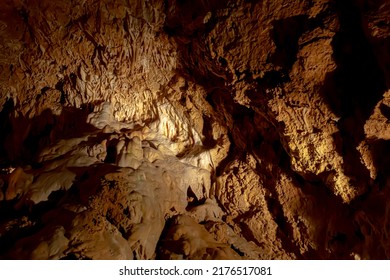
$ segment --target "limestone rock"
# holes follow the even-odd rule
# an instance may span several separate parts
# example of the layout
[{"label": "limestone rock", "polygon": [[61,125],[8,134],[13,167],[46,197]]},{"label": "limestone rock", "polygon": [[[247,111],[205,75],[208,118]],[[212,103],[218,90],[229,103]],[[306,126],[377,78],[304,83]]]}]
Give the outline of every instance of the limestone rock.
[{"label": "limestone rock", "polygon": [[11,259],[383,259],[389,258],[388,221],[390,130],[390,55],[390,6],[386,0],[238,1],[87,0],[83,1],[33,0],[29,1],[3,1],[0,12],[0,258]]},{"label": "limestone rock", "polygon": [[168,255],[173,259],[201,259],[205,260],[210,259],[238,259],[241,257],[226,244],[216,242],[210,234],[200,225],[189,217],[187,216],[176,216],[174,219],[167,235],[163,240],[164,251],[163,253]]},{"label": "limestone rock", "polygon": [[364,127],[367,138],[371,139],[375,139],[390,140],[390,125],[389,121],[390,115],[389,116],[390,108],[390,91],[387,91],[384,95],[382,100],[377,104],[373,112],[373,113],[367,121]]}]

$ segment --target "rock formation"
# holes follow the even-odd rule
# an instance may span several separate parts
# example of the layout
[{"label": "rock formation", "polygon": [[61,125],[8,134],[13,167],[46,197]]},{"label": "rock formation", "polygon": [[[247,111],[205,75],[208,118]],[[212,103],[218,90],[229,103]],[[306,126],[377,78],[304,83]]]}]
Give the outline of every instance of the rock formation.
[{"label": "rock formation", "polygon": [[46,0],[4,0],[0,6],[0,231],[0,259],[390,259],[389,225],[390,167],[390,4],[387,0],[283,0],[269,1],[95,0],[76,1]]}]

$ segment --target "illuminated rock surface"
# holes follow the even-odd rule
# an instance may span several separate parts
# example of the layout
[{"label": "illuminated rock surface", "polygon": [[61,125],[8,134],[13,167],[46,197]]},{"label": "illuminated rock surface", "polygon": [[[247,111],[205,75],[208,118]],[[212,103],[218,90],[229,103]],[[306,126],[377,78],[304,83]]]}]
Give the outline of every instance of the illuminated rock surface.
[{"label": "illuminated rock surface", "polygon": [[7,259],[318,259],[390,258],[389,226],[390,168],[390,4],[386,0],[342,1],[321,0],[309,1],[181,1],[177,0],[121,1],[6,0],[0,7],[0,216],[0,258]]}]

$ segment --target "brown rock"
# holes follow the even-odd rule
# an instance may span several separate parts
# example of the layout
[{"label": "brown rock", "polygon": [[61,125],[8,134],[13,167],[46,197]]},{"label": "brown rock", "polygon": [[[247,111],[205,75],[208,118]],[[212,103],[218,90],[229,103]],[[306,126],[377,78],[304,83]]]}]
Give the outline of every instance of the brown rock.
[{"label": "brown rock", "polygon": [[390,161],[386,155],[390,152],[390,90],[389,25],[390,6],[385,0],[341,1],[320,0],[310,1],[161,1],[124,1],[88,0],[77,3],[56,0],[6,1],[0,6],[0,214],[0,257],[12,259],[350,259],[388,258],[388,208]]}]

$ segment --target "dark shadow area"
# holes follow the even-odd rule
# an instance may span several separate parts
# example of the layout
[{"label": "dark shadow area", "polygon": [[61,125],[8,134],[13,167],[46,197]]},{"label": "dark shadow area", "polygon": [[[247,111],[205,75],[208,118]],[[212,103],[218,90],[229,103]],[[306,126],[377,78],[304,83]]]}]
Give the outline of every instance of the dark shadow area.
[{"label": "dark shadow area", "polygon": [[[203,36],[212,30],[217,23],[217,19],[216,15],[217,11],[229,5],[236,5],[232,2],[214,0],[208,1],[189,1],[176,0],[172,1],[167,1],[165,6],[167,16],[165,21],[164,30],[168,35],[174,39],[178,47],[178,61],[180,74],[190,81],[195,81],[203,86],[208,90],[216,88],[224,88],[224,80],[226,61],[223,57],[219,57],[217,64],[211,57],[204,40]],[[208,12],[211,12],[211,15],[207,21],[204,21]]]},{"label": "dark shadow area", "polygon": [[0,137],[0,167],[34,165],[36,161],[36,157],[41,149],[55,142],[60,139],[67,139],[80,136],[97,129],[86,122],[88,114],[92,112],[94,106],[85,104],[82,108],[63,107],[62,111],[60,115],[56,115],[49,109],[45,109],[40,115],[29,118],[15,114],[13,102],[9,100],[0,113],[0,122],[4,128],[3,132]]},{"label": "dark shadow area", "polygon": [[70,253],[68,254],[64,257],[59,260],[91,260],[93,259],[89,258],[77,253]]},{"label": "dark shadow area", "polygon": [[[219,164],[216,168],[216,176],[220,176],[222,174],[229,163],[245,154],[258,148],[263,141],[265,137],[259,129],[259,128],[265,120],[262,118],[253,110],[235,102],[231,94],[225,89],[215,89],[209,93],[206,99],[220,117],[219,121],[226,123],[228,130],[228,136],[231,143],[229,149],[228,154]],[[218,138],[215,143],[218,145]],[[276,135],[273,132],[272,135]]]},{"label": "dark shadow area", "polygon": [[166,220],[165,224],[156,247],[156,260],[167,260],[171,259],[171,253],[181,254],[182,253],[180,249],[179,249],[177,245],[180,241],[176,241],[172,239],[172,230],[175,225],[176,221],[176,217],[173,217]]},{"label": "dark shadow area", "polygon": [[[37,204],[25,205],[15,210],[15,205],[19,203],[18,198],[11,201],[0,201],[0,259],[14,259],[20,257],[10,249],[15,248],[16,242],[23,242],[22,245],[32,247],[37,246],[41,236],[50,235],[50,230],[59,226],[63,226],[66,230],[70,228],[72,221],[77,214],[67,209],[62,205],[83,205],[88,206],[89,197],[97,193],[101,185],[101,181],[104,176],[109,173],[115,172],[118,168],[114,165],[101,163],[86,167],[70,167],[69,170],[74,173],[76,177],[73,184],[69,190],[60,190],[52,192],[49,196],[47,201],[43,201]],[[73,254],[69,254],[63,259],[71,258]],[[83,256],[77,256],[77,259],[84,259]],[[12,227],[7,229],[4,227]]]},{"label": "dark shadow area", "polygon": [[117,166],[110,164],[100,163],[102,164],[96,164],[86,167],[69,167],[68,169],[72,172],[76,174],[76,178],[72,188],[68,190],[69,195],[68,200],[72,202],[76,202],[88,206],[89,200],[91,196],[96,194],[101,186],[101,182],[105,175],[116,172],[119,168]]},{"label": "dark shadow area", "polygon": [[271,214],[275,222],[278,226],[277,235],[280,240],[281,240],[283,247],[287,252],[293,252],[298,259],[304,259],[299,249],[299,245],[295,244],[293,238],[294,230],[292,225],[288,222],[284,212],[283,207],[278,200],[271,196],[266,197],[267,207]]},{"label": "dark shadow area", "polygon": [[342,118],[355,117],[357,121],[366,120],[370,115],[374,107],[381,98],[386,88],[382,71],[378,64],[373,50],[364,32],[360,11],[351,0],[337,2],[338,13],[340,24],[340,29],[334,38],[332,44],[334,52],[334,58],[337,64],[337,68],[334,73],[332,78],[334,79],[333,91],[327,91],[325,97],[334,113]]},{"label": "dark shadow area", "polygon": [[379,107],[380,110],[384,117],[385,116],[389,122],[390,120],[390,107],[382,103],[381,103]]},{"label": "dark shadow area", "polygon": [[186,207],[186,211],[190,211],[192,208],[196,207],[205,203],[206,198],[198,199],[196,195],[193,191],[190,185],[187,189],[187,202],[188,202]]},{"label": "dark shadow area", "polygon": [[334,59],[337,65],[336,70],[327,76],[323,88],[322,93],[324,100],[328,103],[329,107],[340,119],[338,122],[339,133],[334,134],[334,141],[336,145],[337,152],[344,158],[344,170],[345,174],[354,179],[356,184],[369,185],[369,172],[365,166],[361,163],[360,155],[356,148],[365,137],[364,130],[364,125],[366,121],[370,116],[375,106],[381,98],[386,88],[384,77],[375,57],[374,51],[368,40],[364,31],[364,27],[359,9],[352,0],[336,1],[335,5],[340,23],[340,27],[332,42],[332,46],[334,51]]},{"label": "dark shadow area", "polygon": [[377,170],[377,175],[376,182],[381,188],[387,186],[387,180],[390,175],[390,140],[385,140],[379,139],[377,140],[370,140],[369,144],[371,148],[371,153],[375,167]]},{"label": "dark shadow area", "polygon": [[[290,81],[290,78],[288,74],[288,70],[287,69],[283,69],[279,71],[271,70],[265,73],[263,77],[255,79],[259,89],[263,89],[274,88],[282,85],[285,83]],[[256,99],[251,97],[253,96],[248,96],[252,98],[250,99]]]},{"label": "dark shadow area", "polygon": [[0,127],[2,128],[2,132],[0,135],[0,166],[6,166],[7,164],[7,152],[6,148],[4,144],[6,137],[11,133],[12,129],[12,125],[10,121],[10,118],[12,113],[14,109],[14,104],[13,99],[8,99],[4,105],[2,110],[0,112]]},{"label": "dark shadow area", "polygon": [[[343,202],[341,198],[333,193],[322,181],[314,182],[305,182],[300,188],[306,196],[314,199],[311,202],[313,208],[311,212],[309,207],[306,209],[310,210],[304,214],[305,219],[309,221],[310,224],[317,225],[316,231],[318,239],[316,241],[317,248],[311,248],[302,255],[302,259],[321,259],[344,260],[348,260],[352,258],[350,254],[351,250],[361,241],[357,235],[353,223],[353,216],[355,212],[354,207]],[[304,231],[304,234],[310,234],[310,231]],[[295,179],[293,184],[300,184]]]},{"label": "dark shadow area", "polygon": [[[0,167],[4,168],[29,165],[38,173],[42,165],[37,157],[42,149],[62,139],[68,139],[82,136],[97,130],[94,126],[87,123],[87,117],[93,110],[94,105],[86,104],[79,109],[71,107],[63,107],[60,115],[55,115],[50,109],[46,109],[37,116],[30,118],[18,114],[11,98],[6,103],[0,113],[0,123],[3,129],[0,138]],[[0,258],[12,259],[21,257],[11,250],[17,242],[22,242],[17,246],[35,246],[34,242],[39,242],[40,235],[50,233],[50,228],[53,223],[66,227],[71,220],[73,213],[61,208],[61,204],[65,201],[69,203],[75,203],[80,200],[79,185],[90,177],[96,176],[92,184],[95,189],[99,184],[101,176],[114,170],[113,166],[108,166],[103,170],[94,166],[82,168],[68,168],[77,175],[71,190],[58,190],[49,195],[48,200],[35,204],[29,200],[28,195],[22,195],[10,201],[0,201]],[[83,194],[92,190],[87,188],[83,190]],[[2,178],[6,181],[7,174],[2,174]],[[7,183],[4,184],[3,190],[7,189]],[[58,155],[57,160],[65,155]]]},{"label": "dark shadow area", "polygon": [[215,25],[212,15],[207,22],[203,21],[209,11],[213,12],[224,7],[228,4],[228,1],[211,0],[207,1],[192,1],[174,0],[172,1],[166,1],[165,7],[166,11],[165,12],[167,16],[164,29],[166,33],[172,36],[180,36],[186,37],[197,36],[201,32],[207,31],[211,26]]},{"label": "dark shadow area", "polygon": [[216,139],[213,138],[212,131],[213,133],[212,122],[213,122],[212,118],[204,114],[203,115],[204,123],[202,131],[202,133],[205,137],[203,141],[202,142],[203,146],[207,148],[211,148],[215,146],[217,143]]},{"label": "dark shadow area", "polygon": [[[53,192],[49,196],[48,201],[44,201],[35,205],[32,203],[20,205],[15,209],[15,205],[19,205],[22,198],[18,198],[11,201],[0,201],[0,255],[9,258],[5,255],[13,254],[13,252],[8,252],[11,248],[15,246],[16,242],[22,239],[30,237],[36,234],[44,228],[44,224],[42,218],[46,213],[55,208],[61,200],[65,196],[66,192],[62,190]],[[2,227],[6,227],[11,225],[10,229],[1,228]]]},{"label": "dark shadow area", "polygon": [[107,144],[107,154],[105,159],[104,160],[105,163],[115,164],[117,160],[117,149],[116,147],[119,141],[118,139],[111,139]]},{"label": "dark shadow area", "polygon": [[310,22],[307,15],[302,15],[296,16],[273,21],[273,28],[271,32],[271,36],[276,46],[276,51],[271,55],[271,60],[275,65],[280,66],[284,68],[290,69],[296,60],[299,47],[298,45],[298,41],[300,37],[305,31],[309,29]]},{"label": "dark shadow area", "polygon": [[299,40],[302,35],[317,28],[323,28],[333,9],[329,8],[321,12],[315,17],[310,17],[307,15],[298,15],[275,20],[272,23],[273,28],[270,32],[270,36],[274,41],[276,48],[275,52],[270,57],[270,62],[277,66],[282,67],[283,71],[280,76],[281,80],[285,79],[288,72],[296,61],[298,52],[304,45],[314,42],[314,41],[324,39],[320,36],[317,36],[307,42],[299,43]]}]

